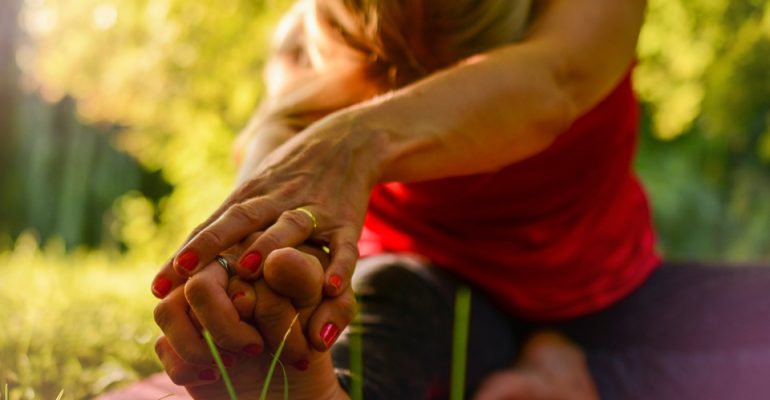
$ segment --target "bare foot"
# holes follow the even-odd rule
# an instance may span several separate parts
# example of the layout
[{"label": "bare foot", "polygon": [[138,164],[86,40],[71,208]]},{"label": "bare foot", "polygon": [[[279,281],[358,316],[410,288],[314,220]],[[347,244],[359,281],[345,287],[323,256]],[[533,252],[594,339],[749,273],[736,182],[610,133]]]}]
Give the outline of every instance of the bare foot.
[{"label": "bare foot", "polygon": [[545,331],[534,334],[527,342],[522,350],[518,363],[514,368],[495,373],[486,379],[476,394],[475,400],[593,400],[600,399],[592,379],[582,350],[568,340],[563,335],[553,332]]}]

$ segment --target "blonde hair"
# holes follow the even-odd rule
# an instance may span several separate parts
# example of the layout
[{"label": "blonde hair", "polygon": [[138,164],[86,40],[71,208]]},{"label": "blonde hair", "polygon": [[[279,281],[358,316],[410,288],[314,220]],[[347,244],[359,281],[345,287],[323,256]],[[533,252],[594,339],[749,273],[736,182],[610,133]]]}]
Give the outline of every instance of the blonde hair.
[{"label": "blonde hair", "polygon": [[414,81],[433,72],[476,54],[517,41],[523,36],[530,14],[531,0],[315,0],[321,2],[340,2],[348,12],[344,14],[345,25],[358,28],[352,32],[344,32],[350,45],[370,53],[371,76],[390,87],[399,87]]}]

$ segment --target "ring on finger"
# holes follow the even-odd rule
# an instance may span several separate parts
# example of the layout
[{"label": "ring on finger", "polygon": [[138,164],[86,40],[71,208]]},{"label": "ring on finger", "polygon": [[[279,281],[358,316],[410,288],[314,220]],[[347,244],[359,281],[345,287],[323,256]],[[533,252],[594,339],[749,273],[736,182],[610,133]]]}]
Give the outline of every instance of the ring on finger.
[{"label": "ring on finger", "polygon": [[224,269],[228,275],[228,277],[231,277],[235,275],[235,272],[230,265],[226,258],[221,255],[217,255],[219,256],[216,256],[216,260]]},{"label": "ring on finger", "polygon": [[318,221],[316,217],[311,211],[306,208],[302,207],[299,207],[295,209],[307,215],[312,220],[313,226],[313,230],[315,230],[316,229],[318,225]]}]

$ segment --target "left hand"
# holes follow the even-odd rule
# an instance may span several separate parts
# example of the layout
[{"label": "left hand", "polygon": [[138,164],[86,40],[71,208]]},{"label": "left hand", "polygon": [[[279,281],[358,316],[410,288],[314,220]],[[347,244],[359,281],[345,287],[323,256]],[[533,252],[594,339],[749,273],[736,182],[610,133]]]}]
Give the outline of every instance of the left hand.
[{"label": "left hand", "polygon": [[356,109],[346,109],[327,116],[292,138],[268,156],[256,169],[203,224],[196,228],[171,262],[166,263],[154,280],[153,291],[160,298],[209,263],[219,254],[258,231],[265,231],[241,256],[236,269],[239,275],[246,280],[254,280],[260,276],[262,263],[269,253],[278,248],[294,247],[306,241],[327,244],[331,252],[331,264],[325,275],[324,294],[333,298],[344,292],[349,284],[358,255],[357,246],[371,190],[379,178],[381,161],[383,133],[371,133],[356,117]]}]

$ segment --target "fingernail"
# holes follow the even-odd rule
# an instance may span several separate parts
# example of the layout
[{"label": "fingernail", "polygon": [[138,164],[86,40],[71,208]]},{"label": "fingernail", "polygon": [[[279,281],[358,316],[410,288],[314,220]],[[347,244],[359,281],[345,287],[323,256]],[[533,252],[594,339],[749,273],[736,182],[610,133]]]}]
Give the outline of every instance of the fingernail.
[{"label": "fingernail", "polygon": [[199,263],[199,259],[196,253],[192,250],[187,250],[176,258],[177,264],[189,272],[195,269]]},{"label": "fingernail", "polygon": [[336,337],[339,331],[335,325],[331,323],[327,323],[321,328],[320,336],[327,348],[330,348]]},{"label": "fingernail", "polygon": [[244,352],[252,356],[257,356],[261,354],[263,349],[259,344],[255,343],[247,345],[243,348],[243,352]]},{"label": "fingernail", "polygon": [[198,377],[200,380],[204,380],[211,381],[216,380],[216,375],[214,371],[210,369],[208,369],[201,372]]},{"label": "fingernail", "polygon": [[232,355],[226,354],[222,353],[224,354],[220,354],[220,357],[225,367],[229,369],[230,368],[234,365],[235,361],[234,357]]},{"label": "fingernail", "polygon": [[168,279],[164,277],[158,277],[154,282],[152,288],[154,293],[158,298],[162,298],[166,297],[172,286],[172,282]]},{"label": "fingernail", "polygon": [[342,284],[342,280],[340,276],[335,274],[330,276],[329,281],[329,282],[335,289],[339,290]]},{"label": "fingernail", "polygon": [[242,292],[237,292],[231,296],[231,300],[234,302],[239,298],[245,296],[245,293],[241,291]]},{"label": "fingernail", "polygon": [[244,256],[240,263],[241,267],[242,267],[254,273],[258,270],[262,257],[259,252],[252,252]]},{"label": "fingernail", "polygon": [[309,365],[309,361],[305,359],[298,361],[293,364],[292,365],[297,369],[301,371],[304,371],[308,369]]}]

